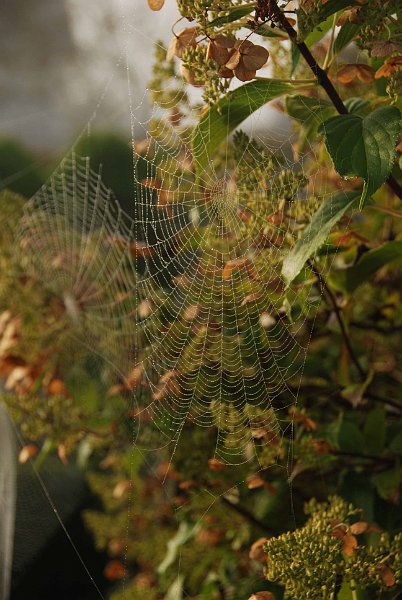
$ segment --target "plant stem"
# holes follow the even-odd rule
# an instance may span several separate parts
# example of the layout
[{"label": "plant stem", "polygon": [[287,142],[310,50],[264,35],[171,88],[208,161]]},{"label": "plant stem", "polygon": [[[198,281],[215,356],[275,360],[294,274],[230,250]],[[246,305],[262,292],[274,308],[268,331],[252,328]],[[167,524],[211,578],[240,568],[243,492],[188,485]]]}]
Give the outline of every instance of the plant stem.
[{"label": "plant stem", "polygon": [[262,81],[270,81],[274,82],[287,83],[298,84],[303,87],[314,87],[318,84],[316,79],[302,79],[280,78],[274,78],[258,76],[255,79]]},{"label": "plant stem", "polygon": [[[297,32],[292,26],[274,0],[271,4],[272,12],[275,21],[285,30],[293,44],[295,44],[316,78],[319,84],[324,90],[339,114],[348,114],[348,110],[342,100],[328,76],[326,71],[320,67],[305,43],[298,40]],[[391,174],[386,181],[388,185],[397,197],[402,200],[402,186]]]},{"label": "plant stem", "polygon": [[309,262],[310,268],[317,278],[321,288],[326,294],[332,306],[342,334],[346,348],[351,359],[357,370],[362,381],[366,380],[366,374],[359,361],[353,349],[342,315],[341,310],[338,305],[334,294],[321,273],[316,266],[310,260]]},{"label": "plant stem", "polygon": [[234,503],[224,496],[221,496],[221,499],[224,504],[232,509],[242,516],[253,525],[268,535],[276,536],[278,534],[273,531],[268,527],[261,521],[255,517],[252,513],[242,506]]}]

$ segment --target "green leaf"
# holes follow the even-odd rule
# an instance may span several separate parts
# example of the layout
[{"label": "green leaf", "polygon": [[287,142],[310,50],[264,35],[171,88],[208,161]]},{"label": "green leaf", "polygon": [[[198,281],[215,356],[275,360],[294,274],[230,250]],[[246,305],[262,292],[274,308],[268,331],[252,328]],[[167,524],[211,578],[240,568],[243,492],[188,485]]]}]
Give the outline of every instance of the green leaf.
[{"label": "green leaf", "polygon": [[319,16],[321,20],[325,20],[330,16],[347,8],[354,6],[359,6],[359,2],[351,0],[329,0],[325,4],[323,3],[319,12]]},{"label": "green leaf", "polygon": [[293,76],[295,72],[301,57],[301,54],[297,45],[292,43],[291,48],[291,64],[290,77],[292,77]]},{"label": "green leaf", "polygon": [[363,454],[365,446],[365,441],[363,435],[355,423],[348,421],[342,421],[339,425],[337,437],[337,444],[340,450],[340,451],[353,454]]},{"label": "green leaf", "polygon": [[392,439],[392,440],[389,446],[389,450],[396,454],[401,454],[402,456],[402,432],[398,434]]},{"label": "green leaf", "polygon": [[331,197],[323,203],[314,215],[310,223],[303,232],[301,237],[294,247],[284,260],[282,268],[282,274],[287,284],[290,284],[299,273],[308,259],[312,256],[325,241],[332,228],[339,220],[347,210],[353,206],[357,201],[359,196],[354,192],[343,192]]},{"label": "green leaf", "polygon": [[301,95],[293,95],[287,96],[285,104],[288,115],[297,120],[301,124],[302,130],[302,134],[299,141],[301,149],[305,148],[303,143],[316,135],[318,127],[336,111],[333,106],[329,101]]},{"label": "green leaf", "polygon": [[317,98],[309,97],[302,95],[294,95],[290,96],[287,96],[285,103],[287,114],[307,126],[311,123],[314,123],[318,126],[326,120],[329,116],[335,112],[333,105],[327,100],[321,100]]},{"label": "green leaf", "polygon": [[396,467],[376,474],[372,476],[372,480],[380,497],[386,500],[393,500],[396,496],[398,492],[401,481],[401,470],[398,464]]},{"label": "green leaf", "polygon": [[347,21],[341,28],[335,40],[333,48],[334,54],[337,54],[347,46],[357,34],[360,29],[360,25]]},{"label": "green leaf", "polygon": [[382,454],[384,448],[386,431],[385,414],[383,407],[378,407],[370,412],[367,417],[364,427],[363,432],[365,440],[365,447],[368,454],[376,455],[377,456]]},{"label": "green leaf", "polygon": [[344,103],[349,113],[356,114],[362,116],[366,116],[370,109],[370,102],[366,99],[361,98],[357,97],[348,98]]},{"label": "green leaf", "polygon": [[357,588],[352,589],[349,582],[343,581],[342,585],[336,597],[337,600],[365,600],[367,597],[364,591]]},{"label": "green leaf", "polygon": [[197,178],[200,179],[211,159],[215,150],[240,123],[272,99],[290,92],[293,86],[281,82],[266,80],[257,80],[246,84],[230,92],[206,112],[201,118],[194,131],[193,138],[193,152],[196,168]]},{"label": "green leaf", "polygon": [[319,41],[332,26],[333,22],[333,18],[329,18],[322,22],[309,33],[304,40],[304,41],[309,48]]},{"label": "green leaf", "polygon": [[345,291],[352,293],[359,286],[366,281],[379,269],[385,265],[395,260],[402,258],[402,241],[394,241],[386,242],[378,248],[365,252],[357,263],[357,264],[345,271],[343,285]]},{"label": "green leaf", "polygon": [[219,27],[226,24],[233,22],[251,13],[255,8],[254,6],[248,6],[238,7],[234,7],[230,10],[229,10],[227,15],[221,16],[207,23],[207,27]]},{"label": "green leaf", "polygon": [[333,117],[321,125],[320,130],[326,135],[326,145],[335,167],[339,174],[346,178],[355,176],[363,178],[365,182],[359,206],[362,207],[366,198],[371,196],[385,181],[390,174],[395,157],[395,148],[400,127],[401,112],[395,107],[380,107],[364,118],[354,114],[341,115]]}]

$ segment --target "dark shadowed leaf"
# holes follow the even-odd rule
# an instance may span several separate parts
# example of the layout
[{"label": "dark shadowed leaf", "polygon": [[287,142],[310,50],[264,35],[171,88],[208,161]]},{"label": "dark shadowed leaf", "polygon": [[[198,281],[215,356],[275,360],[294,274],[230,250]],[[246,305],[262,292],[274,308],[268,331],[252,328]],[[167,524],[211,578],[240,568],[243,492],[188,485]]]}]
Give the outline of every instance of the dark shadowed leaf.
[{"label": "dark shadowed leaf", "polygon": [[319,131],[325,134],[327,148],[337,171],[342,177],[362,177],[365,183],[360,201],[360,207],[362,207],[367,197],[371,196],[385,181],[390,174],[395,158],[395,147],[400,128],[400,111],[395,107],[380,107],[364,118],[354,114],[349,114],[332,117],[320,126]]}]

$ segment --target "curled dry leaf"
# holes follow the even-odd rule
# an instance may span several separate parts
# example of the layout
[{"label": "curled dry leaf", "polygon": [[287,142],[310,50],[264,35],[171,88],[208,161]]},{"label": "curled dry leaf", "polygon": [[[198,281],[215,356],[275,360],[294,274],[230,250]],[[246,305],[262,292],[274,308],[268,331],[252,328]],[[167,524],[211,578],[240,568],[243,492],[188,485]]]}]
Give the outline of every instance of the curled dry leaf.
[{"label": "curled dry leaf", "polygon": [[382,58],[388,56],[394,52],[402,53],[402,44],[391,40],[383,40],[376,42],[372,45],[371,54],[372,56]]},{"label": "curled dry leaf", "polygon": [[187,321],[191,321],[195,319],[199,313],[199,306],[197,305],[191,305],[187,307],[186,308],[183,314],[183,319]]},{"label": "curled dry leaf", "polygon": [[232,271],[246,270],[249,275],[256,275],[252,264],[249,259],[245,258],[238,258],[227,262],[224,267],[223,272],[223,279],[228,280],[232,275]]},{"label": "curled dry leaf", "polygon": [[357,548],[358,544],[357,540],[355,536],[350,534],[347,534],[343,536],[342,541],[342,549],[343,553],[347,556],[351,556],[353,555],[356,548]]},{"label": "curled dry leaf", "polygon": [[401,69],[402,69],[402,55],[398,55],[393,57],[386,59],[383,65],[376,71],[375,76],[375,80],[383,77],[389,77],[393,73]]},{"label": "curled dry leaf", "polygon": [[257,301],[261,298],[261,294],[258,292],[253,292],[255,293],[251,293],[246,296],[245,297],[241,303],[241,306],[244,306],[250,303],[253,303]]},{"label": "curled dry leaf", "polygon": [[49,395],[62,396],[66,394],[66,388],[64,383],[61,379],[55,378],[49,382],[49,383],[46,389],[46,390]]},{"label": "curled dry leaf", "polygon": [[114,488],[112,493],[112,497],[115,499],[119,499],[130,489],[131,485],[131,481],[129,480],[122,480],[124,481],[119,481]]},{"label": "curled dry leaf", "polygon": [[208,466],[210,470],[218,472],[224,469],[225,469],[226,465],[225,462],[220,459],[216,458],[212,458],[208,460]]},{"label": "curled dry leaf", "polygon": [[252,545],[250,549],[249,554],[250,559],[255,560],[262,563],[265,563],[267,559],[267,556],[264,551],[263,547],[269,538],[265,537],[261,537],[255,541]]},{"label": "curled dry leaf", "polygon": [[108,580],[113,581],[117,581],[123,579],[127,576],[127,572],[124,566],[121,561],[115,560],[111,560],[113,561],[108,562],[104,570],[104,575]]},{"label": "curled dry leaf", "polygon": [[182,63],[180,66],[180,73],[184,80],[195,87],[201,87],[206,83],[202,81],[197,78],[194,72],[187,69]]},{"label": "curled dry leaf", "polygon": [[199,27],[189,27],[184,29],[183,29],[173,36],[168,46],[166,56],[167,60],[172,60],[174,56],[181,58],[185,49],[189,47],[195,47],[197,44],[196,39],[198,35],[199,31]]},{"label": "curled dry leaf", "polygon": [[375,69],[369,65],[361,64],[345,64],[338,69],[337,76],[339,83],[343,84],[347,84],[351,83],[357,79],[364,83],[371,83],[374,81]]},{"label": "curled dry leaf", "polygon": [[30,459],[36,455],[38,451],[38,448],[34,445],[26,445],[20,451],[18,459],[20,464],[24,464]]},{"label": "curled dry leaf", "polygon": [[149,8],[154,11],[158,11],[161,10],[164,5],[165,1],[166,0],[147,0]]},{"label": "curled dry leaf", "polygon": [[394,573],[391,568],[387,565],[383,563],[377,566],[377,570],[383,582],[386,587],[391,587],[395,585],[396,581]]},{"label": "curled dry leaf", "polygon": [[369,524],[368,523],[363,521],[360,521],[355,523],[350,526],[349,531],[354,535],[360,535],[367,532],[369,528]]},{"label": "curled dry leaf", "polygon": [[[233,48],[229,51],[229,57],[222,67],[229,71],[241,81],[248,81],[254,79],[256,75],[256,71],[263,67],[267,62],[269,55],[268,51],[264,46],[256,45],[247,40],[237,40],[234,44]],[[222,62],[225,54],[220,50],[215,52]],[[222,76],[230,76],[227,72]]]},{"label": "curled dry leaf", "polygon": [[58,457],[65,467],[68,464],[67,449],[64,443],[60,443],[57,448],[57,451]]}]

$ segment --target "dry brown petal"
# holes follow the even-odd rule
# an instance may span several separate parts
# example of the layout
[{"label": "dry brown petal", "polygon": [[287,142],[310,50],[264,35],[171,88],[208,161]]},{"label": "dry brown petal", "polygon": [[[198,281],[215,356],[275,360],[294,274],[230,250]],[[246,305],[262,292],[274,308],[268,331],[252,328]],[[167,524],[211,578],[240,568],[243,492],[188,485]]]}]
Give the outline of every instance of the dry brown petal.
[{"label": "dry brown petal", "polygon": [[247,53],[243,54],[243,63],[247,70],[257,70],[263,67],[266,63],[269,57],[269,53],[267,49],[262,46],[254,45],[252,51],[248,51]]},{"label": "dry brown petal", "polygon": [[343,65],[338,69],[337,76],[338,81],[342,84],[347,84],[352,82],[356,77],[356,65],[352,64],[346,64],[348,65]]},{"label": "dry brown petal", "polygon": [[185,49],[189,47],[195,47],[197,43],[196,39],[199,33],[198,27],[189,27],[181,30],[177,33],[174,36],[171,40],[168,47],[166,56],[167,60],[171,60],[175,56],[181,58]]},{"label": "dry brown petal", "polygon": [[256,302],[257,301],[261,298],[261,294],[258,292],[253,292],[255,293],[251,293],[246,296],[245,297],[241,303],[241,306],[244,306],[250,303]]},{"label": "dry brown petal", "polygon": [[358,545],[357,540],[355,536],[350,534],[347,534],[343,537],[342,542],[342,547],[343,553],[347,556],[351,556],[355,553],[354,552]]},{"label": "dry brown petal", "polygon": [[132,390],[136,388],[140,383],[142,379],[143,373],[143,367],[141,366],[137,366],[132,369],[124,379],[124,383],[126,388],[130,390]]},{"label": "dry brown petal", "polygon": [[68,464],[67,451],[65,444],[61,443],[60,443],[57,448],[57,451],[58,457],[63,464],[64,465],[66,466]]},{"label": "dry brown petal", "polygon": [[266,486],[265,485],[265,483],[263,479],[257,474],[256,474],[248,477],[247,477],[246,481],[248,489],[253,490],[251,489],[255,489]]},{"label": "dry brown petal", "polygon": [[208,466],[210,470],[217,472],[221,471],[225,469],[226,465],[223,461],[217,458],[212,458],[208,460]]},{"label": "dry brown petal", "polygon": [[241,54],[239,50],[237,48],[231,55],[229,59],[225,64],[226,68],[233,70],[239,65],[241,58]]},{"label": "dry brown petal", "polygon": [[375,69],[372,67],[368,65],[358,64],[360,65],[356,65],[357,71],[356,71],[358,79],[364,83],[371,83],[374,81]]},{"label": "dry brown petal", "polygon": [[352,534],[356,535],[360,535],[367,532],[369,527],[368,523],[363,521],[359,521],[351,525],[349,529]]},{"label": "dry brown petal", "polygon": [[138,316],[142,319],[148,318],[152,313],[152,305],[150,301],[146,299],[142,301],[141,301],[137,308],[137,312]]},{"label": "dry brown petal", "polygon": [[267,557],[263,548],[264,544],[268,541],[268,537],[261,537],[254,542],[251,547],[249,553],[249,558],[265,564]]},{"label": "dry brown petal", "polygon": [[229,37],[223,35],[219,35],[213,40],[216,45],[221,47],[224,48],[229,49],[233,48],[235,44],[235,40]]},{"label": "dry brown petal", "polygon": [[187,321],[191,321],[195,319],[197,316],[199,312],[199,306],[197,305],[189,305],[185,310],[183,314],[183,319]]},{"label": "dry brown petal", "polygon": [[124,566],[121,562],[117,560],[113,560],[108,563],[107,564],[104,570],[104,574],[107,579],[111,581],[115,581],[123,579],[127,576],[127,572]]},{"label": "dry brown petal", "polygon": [[248,50],[246,49],[251,49],[254,45],[250,40],[244,39],[246,40],[237,40],[234,45],[235,48],[240,50],[242,54],[246,52]]},{"label": "dry brown petal", "polygon": [[223,279],[229,279],[231,276],[233,271],[236,270],[246,269],[248,271],[253,268],[248,258],[238,258],[227,262],[224,267],[223,272]]},{"label": "dry brown petal", "polygon": [[398,70],[402,67],[402,55],[398,55],[398,56],[387,59],[381,67],[377,71],[375,74],[375,79],[378,79],[382,77],[388,77],[394,72]]},{"label": "dry brown petal", "polygon": [[312,445],[316,453],[321,456],[326,455],[330,453],[332,449],[331,445],[324,439],[312,439],[311,441],[311,445]]},{"label": "dry brown petal", "polygon": [[222,540],[222,535],[221,531],[204,528],[198,531],[196,536],[196,540],[200,543],[210,546],[215,546]]},{"label": "dry brown petal", "polygon": [[380,564],[382,565],[378,565],[377,569],[380,576],[383,582],[386,587],[390,587],[394,586],[396,582],[394,573],[390,567],[389,566],[385,564]]},{"label": "dry brown petal", "polygon": [[244,82],[253,80],[256,76],[256,71],[250,71],[247,69],[245,67],[242,63],[240,63],[237,68],[234,69],[234,73],[235,75],[239,80]]},{"label": "dry brown petal", "polygon": [[402,44],[395,42],[391,40],[385,40],[379,41],[374,43],[371,51],[371,55],[375,57],[380,57],[380,58],[388,56],[394,52],[402,52]]},{"label": "dry brown petal", "polygon": [[219,69],[218,73],[221,77],[226,78],[233,78],[234,76],[234,72],[226,67],[224,66]]},{"label": "dry brown petal", "polygon": [[165,0],[147,0],[149,8],[154,11],[158,11],[161,10],[164,5]]},{"label": "dry brown petal", "polygon": [[117,483],[113,490],[112,495],[113,499],[120,499],[126,492],[131,486],[131,481],[129,480],[125,480]]},{"label": "dry brown petal", "polygon": [[19,463],[24,464],[30,459],[36,455],[38,451],[38,448],[34,445],[25,445],[21,450],[18,457]]},{"label": "dry brown petal", "polygon": [[180,73],[184,80],[191,85],[195,87],[201,87],[205,84],[202,82],[196,77],[194,72],[187,69],[182,63],[180,66]]},{"label": "dry brown petal", "polygon": [[175,126],[179,125],[184,115],[178,106],[174,106],[171,110],[168,117],[170,123],[174,126]]},{"label": "dry brown petal", "polygon": [[63,381],[59,379],[55,378],[49,382],[49,383],[46,389],[47,393],[51,395],[61,396],[66,394],[66,389]]},{"label": "dry brown petal", "polygon": [[209,42],[207,53],[207,59],[211,58],[217,62],[220,66],[224,66],[229,59],[231,54],[230,50],[233,48],[234,44],[233,40],[224,36],[219,36]]}]

